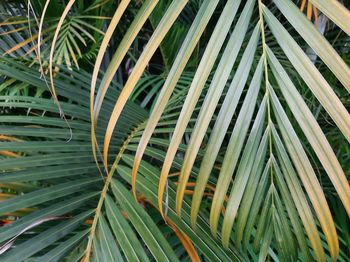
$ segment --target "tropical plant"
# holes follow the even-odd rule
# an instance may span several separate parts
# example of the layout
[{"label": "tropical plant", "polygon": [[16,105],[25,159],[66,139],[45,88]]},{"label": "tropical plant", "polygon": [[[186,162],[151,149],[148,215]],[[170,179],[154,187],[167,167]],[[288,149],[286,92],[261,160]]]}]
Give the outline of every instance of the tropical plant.
[{"label": "tropical plant", "polygon": [[[1,217],[3,225],[0,230],[0,261],[221,261],[320,261],[333,260],[346,261],[350,255],[349,219],[350,215],[350,129],[349,100],[350,82],[349,55],[350,13],[346,6],[336,0],[271,1],[255,0],[221,0],[67,1],[46,1],[6,1],[0,8],[17,14],[22,8],[35,17],[29,28],[23,25],[14,27],[13,18],[1,22],[10,29],[1,29],[0,49],[4,50],[0,65],[0,156]],[[89,37],[89,54],[79,68],[75,55],[84,43]],[[48,11],[55,5],[63,6],[51,16]],[[85,32],[76,28],[76,24],[87,25]],[[24,47],[34,54],[29,56],[19,50]],[[64,49],[65,64],[57,59]],[[25,41],[32,29],[38,34]],[[73,32],[75,44],[68,35]],[[90,19],[96,20],[94,25],[89,24]]]},{"label": "tropical plant", "polygon": [[[2,37],[1,42],[0,50],[3,55],[9,55],[13,57],[29,57],[35,60],[39,56],[48,59],[52,42],[55,37],[55,30],[58,25],[61,13],[64,9],[64,5],[58,1],[49,1],[48,5],[43,7],[42,1],[34,0],[25,2],[6,2],[1,6],[2,12],[0,13],[1,23],[0,33]],[[81,0],[75,9],[70,11],[62,24],[57,40],[55,52],[53,58],[53,62],[58,65],[64,62],[69,69],[74,65],[79,68],[78,60],[83,58],[92,59],[95,55],[95,51],[101,35],[105,34],[101,30],[104,20],[110,18],[99,15],[103,9],[99,1],[87,6]],[[46,18],[40,16],[42,8],[45,8],[45,12]],[[42,66],[47,66],[47,59],[43,59]],[[106,5],[109,1],[103,1]],[[22,7],[27,4],[26,8]]]}]

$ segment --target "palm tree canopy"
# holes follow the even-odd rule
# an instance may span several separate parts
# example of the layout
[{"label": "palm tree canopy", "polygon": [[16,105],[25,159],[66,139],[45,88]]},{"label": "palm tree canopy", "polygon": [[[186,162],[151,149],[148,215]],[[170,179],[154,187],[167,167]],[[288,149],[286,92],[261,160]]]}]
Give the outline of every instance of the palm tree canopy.
[{"label": "palm tree canopy", "polygon": [[246,0],[175,0],[111,1],[7,0],[0,3],[0,170],[1,221],[0,234],[0,261],[301,261],[345,261],[349,258],[350,236],[350,146],[350,82],[349,55],[350,15],[348,3],[336,0]]}]

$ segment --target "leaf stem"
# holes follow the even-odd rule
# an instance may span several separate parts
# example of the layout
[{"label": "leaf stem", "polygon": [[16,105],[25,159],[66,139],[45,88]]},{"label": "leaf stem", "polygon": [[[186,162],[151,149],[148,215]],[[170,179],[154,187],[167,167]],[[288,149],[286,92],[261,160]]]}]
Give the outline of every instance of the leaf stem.
[{"label": "leaf stem", "polygon": [[95,215],[92,224],[89,235],[89,237],[87,245],[85,252],[85,256],[84,261],[87,262],[89,261],[91,252],[92,244],[96,230],[97,225],[99,217],[101,213],[102,207],[108,191],[110,183],[111,183],[113,175],[118,166],[119,162],[121,159],[131,140],[134,136],[145,123],[146,122],[142,122],[135,128],[132,131],[125,141],[124,141],[114,162],[110,170],[107,175],[103,189],[102,189],[99,201],[95,211]]},{"label": "leaf stem", "polygon": [[[265,83],[265,95],[267,99],[267,114],[268,120],[267,118],[268,123],[267,127],[269,130],[269,143],[270,159],[272,159],[273,155],[272,136],[270,127],[272,122],[271,117],[271,108],[270,104],[269,83],[268,64],[267,57],[266,44],[265,29],[265,25],[263,15],[263,5],[262,0],[258,0],[259,17],[259,21],[261,29],[262,47],[262,54],[264,63]],[[271,182],[273,185],[272,169],[272,165],[270,165]],[[273,202],[273,197],[272,200]]]}]

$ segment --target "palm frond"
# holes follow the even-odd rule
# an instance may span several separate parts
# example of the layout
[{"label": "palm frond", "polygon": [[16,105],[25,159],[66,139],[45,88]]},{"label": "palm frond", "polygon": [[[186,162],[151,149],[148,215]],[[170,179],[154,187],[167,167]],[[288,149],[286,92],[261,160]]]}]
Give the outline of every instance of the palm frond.
[{"label": "palm frond", "polygon": [[[349,149],[350,133],[350,118],[346,100],[339,95],[348,94],[350,87],[349,59],[340,55],[345,44],[334,45],[310,20],[312,13],[317,14],[316,7],[348,35],[349,29],[345,21],[350,15],[349,11],[337,1],[309,0],[306,15],[302,12],[307,1],[301,1],[301,11],[292,0],[276,0],[268,4],[260,0],[237,1],[203,0],[145,1],[138,3],[122,0],[117,7],[100,44],[91,76],[84,71],[77,72],[58,65],[60,73],[54,78],[53,69],[61,50],[51,48],[49,63],[52,91],[56,90],[61,110],[44,90],[47,85],[36,70],[9,59],[1,59],[0,73],[4,78],[0,103],[7,115],[0,116],[0,134],[20,140],[2,142],[0,146],[2,174],[0,180],[8,194],[0,207],[1,215],[20,218],[3,227],[0,233],[0,240],[6,242],[31,224],[50,216],[64,217],[63,221],[51,221],[34,228],[35,237],[22,233],[16,240],[19,246],[4,253],[5,261],[32,257],[47,261],[68,257],[72,261],[100,261],[147,260],[175,261],[185,259],[223,261],[268,260],[305,261],[346,260],[347,252],[344,248],[349,241],[345,225],[350,216],[350,188],[343,157],[339,155],[322,122],[329,121]],[[84,44],[93,28],[87,23],[72,20],[73,33],[62,52],[73,59],[79,41]],[[132,57],[135,63],[132,69],[125,73],[126,84],[116,84],[113,80],[128,58],[135,40],[145,44],[139,57]],[[133,14],[104,73],[101,70],[115,33],[129,11]],[[148,69],[159,49],[164,72],[158,74]],[[70,30],[64,28],[65,20],[62,16],[53,40],[58,47],[61,43],[58,36]],[[149,27],[154,28],[150,37],[141,37],[142,29]],[[65,17],[74,5],[72,0],[64,11]],[[334,218],[334,212],[341,212],[341,219]],[[179,28],[179,21],[185,21],[186,26]],[[183,14],[196,14],[191,20]],[[59,118],[62,110],[66,120]],[[24,189],[19,183],[31,186]],[[311,47],[313,54],[306,54]]]}]

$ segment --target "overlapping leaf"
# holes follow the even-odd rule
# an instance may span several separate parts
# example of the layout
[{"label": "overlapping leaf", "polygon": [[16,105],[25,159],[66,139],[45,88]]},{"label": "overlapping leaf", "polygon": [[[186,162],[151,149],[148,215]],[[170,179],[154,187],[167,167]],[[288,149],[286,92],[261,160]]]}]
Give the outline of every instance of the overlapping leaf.
[{"label": "overlapping leaf", "polygon": [[[36,219],[49,215],[63,215],[61,203],[74,214],[72,218],[51,229],[54,233],[48,244],[58,241],[57,230],[67,226],[72,236],[60,240],[58,247],[50,250],[42,259],[49,259],[59,256],[76,246],[78,259],[112,261],[145,259],[144,242],[154,259],[172,261],[184,257],[184,252],[198,251],[212,261],[264,260],[269,256],[276,260],[294,261],[300,259],[307,261],[333,259],[345,255],[340,251],[339,238],[326,195],[313,164],[315,157],[324,168],[323,176],[330,181],[350,217],[350,186],[344,171],[315,116],[298,90],[302,87],[307,88],[333,120],[345,138],[350,141],[350,115],[326,78],[306,54],[301,44],[304,40],[315,52],[345,88],[349,92],[349,68],[336,51],[305,17],[291,1],[278,0],[266,7],[261,0],[237,1],[203,1],[177,54],[164,81],[152,76],[142,76],[152,57],[181,13],[188,1],[173,0],[155,27],[154,31],[120,93],[114,92],[112,80],[133,42],[159,1],[144,1],[117,49],[101,81],[98,76],[105,52],[119,21],[129,6],[129,1],[121,1],[110,24],[100,47],[92,78],[83,76],[85,85],[90,85],[90,97],[84,89],[68,89],[65,84],[55,80],[60,95],[71,99],[61,102],[63,113],[76,118],[68,121],[73,135],[66,147],[61,145],[70,133],[64,131],[65,123],[57,117],[58,108],[48,99],[21,96],[15,101],[11,95],[2,98],[1,106],[24,108],[31,108],[31,112],[44,112],[44,117],[31,116],[1,117],[6,124],[1,126],[3,135],[30,137],[40,140],[29,142],[4,142],[0,147],[3,151],[19,151],[28,155],[18,159],[6,159],[1,162],[7,171],[0,180],[7,183],[37,181],[51,185],[8,200],[0,209],[4,212],[28,212],[27,208],[34,208],[31,213],[6,228],[3,239],[9,239]],[[312,0],[311,2],[345,31],[349,31],[344,20],[349,17],[349,11],[335,1]],[[0,73],[32,85],[43,86],[43,81],[28,73],[23,65],[0,65]],[[186,236],[170,243],[159,230],[160,214]],[[158,224],[131,196],[125,186],[125,182],[131,185],[135,199],[145,197],[159,219]],[[194,72],[184,72],[198,42],[202,45],[202,53]],[[88,240],[85,225],[80,225],[77,232],[74,222],[90,210],[94,208]],[[142,108],[126,101],[139,97],[146,90],[150,90],[141,105],[151,104],[152,113],[147,117]],[[206,44],[199,42],[211,18],[215,24]],[[41,250],[30,246],[30,242],[23,242],[28,257]],[[63,201],[62,197],[71,188],[77,189],[72,194],[73,203]],[[103,179],[98,187],[95,182],[101,180],[97,166],[102,159],[104,168]],[[286,27],[295,28],[301,37],[296,41]],[[73,73],[68,82],[81,81],[81,76]],[[282,14],[290,24],[278,20],[275,16]],[[45,238],[46,230],[42,229],[36,238]],[[173,252],[180,240],[183,245],[179,252]],[[90,198],[96,199],[92,205],[82,205]],[[18,256],[15,252],[10,251],[7,256]],[[78,185],[86,185],[88,193]],[[47,195],[47,199],[40,199],[41,194]],[[29,122],[35,126],[25,126]]]}]

